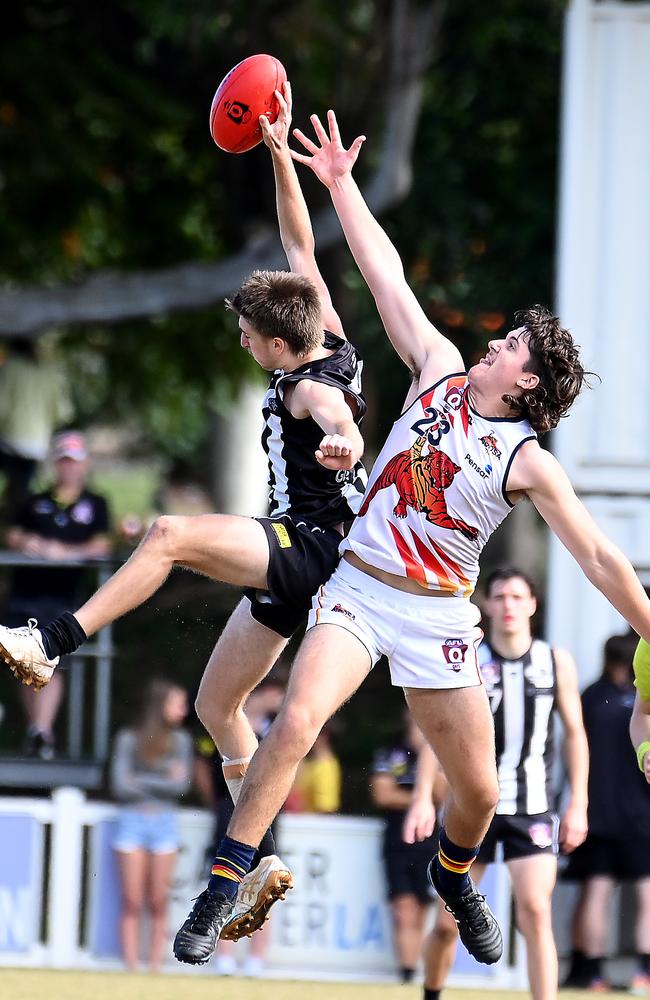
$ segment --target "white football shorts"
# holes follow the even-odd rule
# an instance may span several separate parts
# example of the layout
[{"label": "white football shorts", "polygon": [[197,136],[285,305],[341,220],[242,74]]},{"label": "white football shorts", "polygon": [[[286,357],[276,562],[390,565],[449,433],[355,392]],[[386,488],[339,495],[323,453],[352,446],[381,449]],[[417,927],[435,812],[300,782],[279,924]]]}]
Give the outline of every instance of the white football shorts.
[{"label": "white football shorts", "polygon": [[416,595],[399,590],[375,579],[342,559],[334,573],[313,598],[307,630],[319,624],[335,624],[355,635],[368,650],[373,666],[383,654],[388,658],[392,684],[404,688],[449,689],[482,685],[476,650],[484,634],[478,626],[481,611],[467,598]]}]

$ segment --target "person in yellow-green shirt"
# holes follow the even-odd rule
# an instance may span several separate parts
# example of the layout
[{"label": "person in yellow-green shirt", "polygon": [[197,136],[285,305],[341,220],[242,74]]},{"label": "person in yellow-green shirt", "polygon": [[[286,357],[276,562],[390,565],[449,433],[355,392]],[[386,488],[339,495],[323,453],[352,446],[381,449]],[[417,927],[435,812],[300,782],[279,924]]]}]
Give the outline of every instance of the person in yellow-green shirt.
[{"label": "person in yellow-green shirt", "polygon": [[634,658],[634,672],[637,691],[630,724],[630,736],[637,755],[639,766],[649,784],[650,782],[650,644],[640,638]]},{"label": "person in yellow-green shirt", "polygon": [[340,763],[331,746],[331,729],[326,725],[317,739],[312,750],[300,765],[293,788],[286,806],[287,811],[318,813],[336,813],[340,810],[342,774]]}]

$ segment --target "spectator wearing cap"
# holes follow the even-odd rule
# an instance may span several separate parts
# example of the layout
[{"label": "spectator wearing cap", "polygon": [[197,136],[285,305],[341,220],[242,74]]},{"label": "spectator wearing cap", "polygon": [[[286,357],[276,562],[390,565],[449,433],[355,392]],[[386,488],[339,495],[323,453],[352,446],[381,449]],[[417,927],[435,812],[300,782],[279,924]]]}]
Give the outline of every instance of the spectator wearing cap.
[{"label": "spectator wearing cap", "polygon": [[[39,560],[39,565],[18,567],[12,573],[6,615],[16,625],[24,623],[26,616],[49,621],[77,603],[84,576],[83,568],[60,565],[64,561],[106,557],[110,551],[108,506],[105,498],[87,488],[89,466],[87,444],[83,434],[75,429],[57,433],[52,440],[50,454],[53,470],[53,484],[43,492],[31,493],[17,513],[6,537],[7,548]],[[54,754],[54,726],[64,690],[63,676],[58,669],[50,682],[41,692],[20,686],[27,723],[25,753],[50,760]],[[42,566],[42,560],[52,560],[57,566]]]}]

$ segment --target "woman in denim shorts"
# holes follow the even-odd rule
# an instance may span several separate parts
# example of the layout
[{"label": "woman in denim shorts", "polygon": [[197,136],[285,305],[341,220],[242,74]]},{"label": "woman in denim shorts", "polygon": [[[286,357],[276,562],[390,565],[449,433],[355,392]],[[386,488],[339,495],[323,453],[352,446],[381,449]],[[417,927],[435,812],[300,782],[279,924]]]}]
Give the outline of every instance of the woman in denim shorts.
[{"label": "woman in denim shorts", "polygon": [[193,746],[189,733],[180,728],[188,712],[187,696],[183,689],[165,680],[154,679],[147,685],[141,719],[135,727],[122,730],[116,736],[110,774],[112,794],[122,805],[113,842],[119,865],[122,893],[120,928],[123,956],[127,969],[137,968],[140,955],[140,919],[144,908],[148,909],[150,916],[149,964],[152,970],[159,969],[166,940],[166,911],[172,872],[179,844],[176,803],[192,784]]}]

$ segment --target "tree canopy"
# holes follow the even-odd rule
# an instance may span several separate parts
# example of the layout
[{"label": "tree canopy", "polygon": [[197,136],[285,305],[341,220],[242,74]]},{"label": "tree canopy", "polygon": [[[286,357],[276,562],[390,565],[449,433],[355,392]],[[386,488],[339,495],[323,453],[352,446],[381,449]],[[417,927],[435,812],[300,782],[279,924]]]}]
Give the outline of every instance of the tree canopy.
[{"label": "tree canopy", "polygon": [[[183,291],[183,274],[212,276],[210,268],[236,259],[278,265],[272,175],[263,146],[239,157],[222,153],[211,143],[207,123],[211,97],[222,76],[236,62],[255,51],[270,51],[284,61],[295,92],[295,120],[304,125],[310,112],[336,107],[346,139],[364,131],[369,137],[358,171],[361,181],[375,179],[397,144],[411,142],[398,128],[410,105],[391,100],[409,71],[423,93],[414,115],[418,133],[392,200],[405,197],[382,218],[404,257],[407,273],[430,316],[470,354],[476,339],[504,328],[514,307],[552,298],[560,46],[563,4],[556,0],[497,0],[487,8],[478,0],[352,0],[344,5],[268,0],[176,3],[172,0],[114,0],[98,6],[76,0],[31,0],[8,9],[1,41],[0,174],[4,209],[0,218],[0,280],[23,306],[53,292],[65,302],[81,288],[99,295],[105,279],[114,302],[137,300],[142,282],[167,272],[171,299]],[[110,320],[60,322],[61,342],[74,372],[78,406],[88,418],[134,416],[162,448],[189,453],[204,434],[206,403],[229,392],[246,366],[233,326],[219,306],[157,306],[155,296],[138,313]],[[338,292],[348,328],[371,351],[382,399],[397,391],[390,375],[393,357],[380,335],[374,310],[347,253],[333,249],[323,259],[324,269]],[[310,177],[303,178],[310,206],[318,213],[328,200]],[[318,231],[321,246],[338,238],[331,224]]]}]

